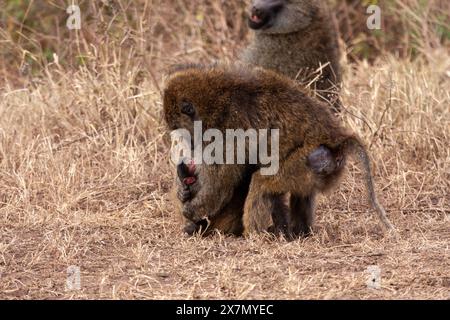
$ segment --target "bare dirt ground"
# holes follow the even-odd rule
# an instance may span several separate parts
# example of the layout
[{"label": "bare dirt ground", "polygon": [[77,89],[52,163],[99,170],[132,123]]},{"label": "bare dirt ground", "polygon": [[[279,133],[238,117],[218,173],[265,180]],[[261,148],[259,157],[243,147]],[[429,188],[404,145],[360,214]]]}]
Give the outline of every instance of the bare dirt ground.
[{"label": "bare dirt ground", "polygon": [[[184,236],[170,196],[173,178],[167,147],[163,142],[164,126],[161,120],[161,73],[156,72],[156,82],[148,75],[138,82],[139,69],[130,68],[124,73],[115,57],[90,69],[86,68],[69,72],[56,63],[49,66],[43,76],[22,89],[5,84],[0,93],[0,299],[11,299],[348,299],[450,299],[450,194],[450,55],[448,49],[429,50],[426,59],[402,60],[388,53],[371,64],[364,62],[344,63],[345,78],[342,98],[347,110],[342,117],[347,126],[358,132],[369,145],[373,160],[378,194],[398,232],[398,237],[387,236],[367,203],[358,167],[352,164],[346,177],[336,190],[320,198],[314,232],[311,237],[290,242],[262,235],[245,238],[227,237],[219,234],[206,238]],[[176,41],[155,49],[152,67],[163,69],[166,56],[198,57],[193,52],[173,45]],[[76,265],[81,271],[80,290],[66,290],[67,268]],[[368,266],[379,266],[381,273],[381,288],[369,288],[366,283],[370,276]],[[193,34],[190,48],[195,48],[202,35]],[[202,56],[214,57],[208,52],[199,48]]]}]

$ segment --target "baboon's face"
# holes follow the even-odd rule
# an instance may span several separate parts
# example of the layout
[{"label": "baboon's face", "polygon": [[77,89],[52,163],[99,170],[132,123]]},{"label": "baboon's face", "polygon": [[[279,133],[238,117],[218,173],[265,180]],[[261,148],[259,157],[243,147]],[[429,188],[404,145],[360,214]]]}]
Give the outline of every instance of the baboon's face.
[{"label": "baboon's face", "polygon": [[169,81],[164,91],[164,100],[163,104],[165,120],[170,130],[175,130],[183,128],[193,132],[194,125],[194,121],[199,120],[198,101],[195,97],[196,87],[188,88],[192,81],[185,75],[174,75]]},{"label": "baboon's face", "polygon": [[163,105],[165,120],[170,130],[186,129],[193,135],[195,122],[200,120],[203,131],[210,129],[216,129],[223,132],[227,129],[234,128],[246,129],[249,125],[249,118],[248,114],[258,106],[260,95],[264,93],[263,87],[266,82],[271,83],[272,77],[265,80],[258,72],[250,72],[243,64],[231,67],[203,67],[186,69],[173,73],[166,82],[164,93],[164,100]]},{"label": "baboon's face", "polygon": [[318,9],[316,0],[252,0],[249,10],[249,27],[262,33],[273,34],[285,34],[295,32],[304,29],[310,25]]},{"label": "baboon's face", "polygon": [[221,124],[220,118],[222,118],[226,108],[226,102],[223,101],[223,97],[226,96],[227,91],[221,81],[221,77],[213,71],[208,72],[198,69],[191,69],[178,72],[172,75],[166,84],[164,92],[164,113],[166,122],[170,130],[186,129],[192,133],[194,132],[194,121],[202,121],[203,129],[213,128]]}]

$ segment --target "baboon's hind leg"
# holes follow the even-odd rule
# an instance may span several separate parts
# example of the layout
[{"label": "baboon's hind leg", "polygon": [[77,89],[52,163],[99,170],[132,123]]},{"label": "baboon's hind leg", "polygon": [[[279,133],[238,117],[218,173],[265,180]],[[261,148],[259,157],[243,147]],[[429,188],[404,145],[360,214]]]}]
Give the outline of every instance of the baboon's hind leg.
[{"label": "baboon's hind leg", "polygon": [[288,228],[288,208],[284,202],[284,195],[272,193],[265,191],[257,173],[253,175],[248,194],[245,202],[243,218],[244,230],[244,234],[247,235],[253,232],[272,231],[270,232],[287,234]]},{"label": "baboon's hind leg", "polygon": [[314,192],[308,196],[291,195],[290,202],[291,217],[290,222],[290,231],[293,236],[306,236],[311,233],[311,229],[314,219],[315,196]]},{"label": "baboon's hind leg", "polygon": [[288,229],[288,222],[289,208],[285,201],[285,196],[282,194],[275,194],[271,195],[266,195],[269,208],[268,210],[270,210],[273,224],[267,231],[271,232],[275,234],[280,234],[287,235],[289,230]]}]

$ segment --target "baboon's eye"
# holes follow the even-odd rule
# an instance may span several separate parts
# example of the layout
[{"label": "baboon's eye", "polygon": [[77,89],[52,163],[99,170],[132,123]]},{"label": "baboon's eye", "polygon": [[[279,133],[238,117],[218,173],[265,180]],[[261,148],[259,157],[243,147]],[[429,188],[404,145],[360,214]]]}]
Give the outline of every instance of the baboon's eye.
[{"label": "baboon's eye", "polygon": [[192,103],[188,102],[182,102],[181,107],[181,111],[182,113],[187,115],[191,117],[195,114],[195,109]]}]

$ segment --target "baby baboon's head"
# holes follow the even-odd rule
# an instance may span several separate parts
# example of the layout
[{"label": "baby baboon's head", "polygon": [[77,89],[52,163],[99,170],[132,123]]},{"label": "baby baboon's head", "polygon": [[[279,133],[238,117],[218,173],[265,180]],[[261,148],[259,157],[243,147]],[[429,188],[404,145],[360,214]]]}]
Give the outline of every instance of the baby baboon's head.
[{"label": "baby baboon's head", "polygon": [[249,27],[252,29],[262,33],[273,34],[283,34],[292,33],[307,28],[311,23],[315,17],[319,9],[319,6],[316,0],[252,0],[249,10]]}]

